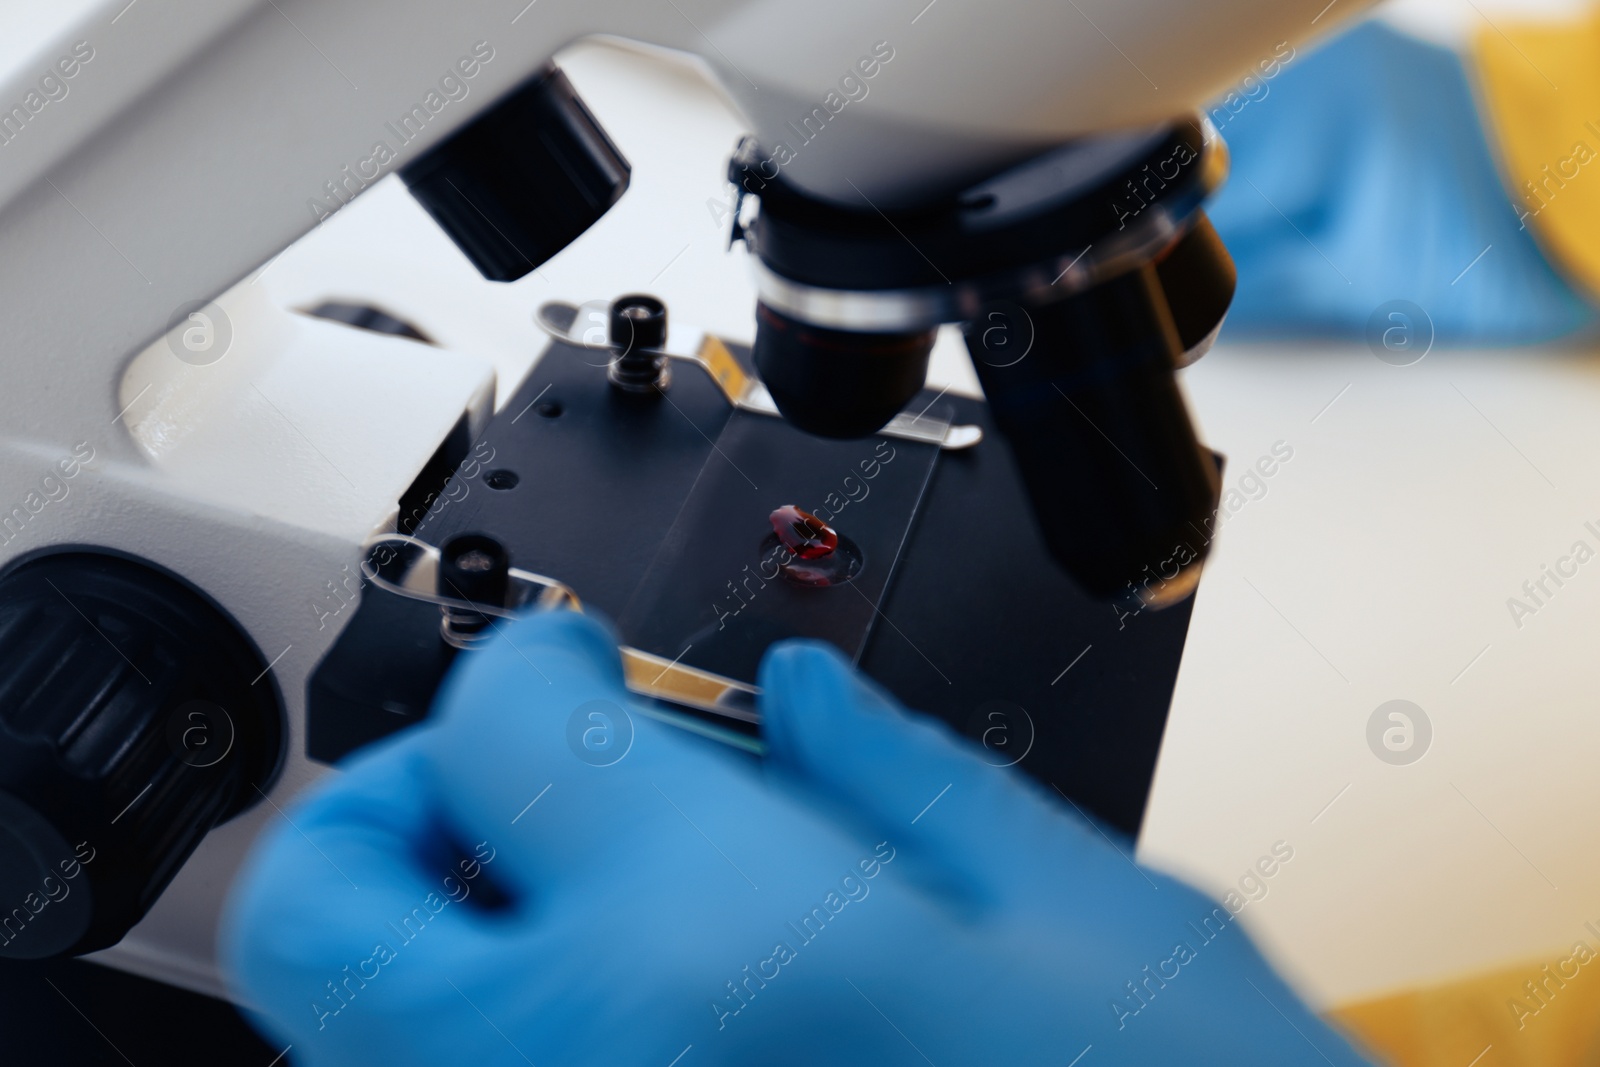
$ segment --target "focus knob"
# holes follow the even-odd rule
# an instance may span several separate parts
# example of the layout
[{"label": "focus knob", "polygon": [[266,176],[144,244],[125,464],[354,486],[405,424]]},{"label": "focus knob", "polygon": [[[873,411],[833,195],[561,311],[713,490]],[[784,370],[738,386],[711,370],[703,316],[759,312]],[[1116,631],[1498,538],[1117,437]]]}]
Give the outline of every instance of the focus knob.
[{"label": "focus knob", "polygon": [[263,659],[234,623],[204,596],[166,572],[130,559],[89,552],[67,552],[40,557],[0,576],[0,959],[34,959],[87,952],[114,944],[140,919],[208,831],[258,798],[280,764],[284,732],[282,711]]}]

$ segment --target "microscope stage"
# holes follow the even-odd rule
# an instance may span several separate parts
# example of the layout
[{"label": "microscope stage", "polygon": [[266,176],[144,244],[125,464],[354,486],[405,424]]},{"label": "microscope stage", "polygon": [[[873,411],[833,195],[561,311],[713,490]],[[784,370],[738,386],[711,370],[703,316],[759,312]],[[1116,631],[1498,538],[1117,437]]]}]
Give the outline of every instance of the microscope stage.
[{"label": "microscope stage", "polygon": [[[802,635],[830,640],[903,701],[974,739],[996,767],[1014,764],[1130,836],[1139,828],[1186,635],[1191,604],[1137,613],[1085,597],[1053,562],[1040,539],[1012,459],[981,401],[924,394],[907,410],[984,428],[984,442],[958,452],[904,439],[827,440],[804,435],[777,418],[733,411],[707,375],[678,363],[665,396],[623,394],[608,384],[601,354],[556,342],[475,443],[458,437],[441,452],[449,480],[414,495],[415,535],[436,546],[461,533],[486,533],[505,545],[514,566],[558,579],[575,590],[588,610],[613,621],[626,645],[752,683],[761,652],[775,640]],[[308,714],[308,756],[327,762],[425,718],[433,695],[457,651],[440,638],[440,609],[367,586],[355,615],[311,679]],[[806,588],[772,573],[770,512],[789,503],[822,514],[864,557],[859,576],[842,584]]]}]

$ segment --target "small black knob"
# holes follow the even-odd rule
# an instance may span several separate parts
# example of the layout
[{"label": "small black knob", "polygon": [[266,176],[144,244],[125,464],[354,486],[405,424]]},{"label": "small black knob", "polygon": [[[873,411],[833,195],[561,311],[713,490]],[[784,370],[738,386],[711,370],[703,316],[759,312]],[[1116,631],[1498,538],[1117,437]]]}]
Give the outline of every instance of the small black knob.
[{"label": "small black knob", "polygon": [[34,959],[87,952],[114,944],[140,919],[208,831],[259,798],[275,773],[282,755],[283,715],[266,662],[223,611],[182,581],[146,563],[96,553],[66,552],[37,558],[0,576],[0,959]]},{"label": "small black knob", "polygon": [[665,306],[658,298],[645,294],[629,294],[617,298],[611,306],[608,325],[610,343],[624,354],[639,350],[654,350],[664,347],[667,335],[667,314]]},{"label": "small black knob", "polygon": [[509,556],[500,541],[486,535],[469,533],[453,537],[442,546],[437,592],[444,597],[497,607],[504,606],[509,583]]},{"label": "small black knob", "polygon": [[626,392],[653,393],[666,390],[670,380],[669,357],[662,350],[667,340],[667,308],[658,298],[644,294],[629,294],[616,299],[609,310],[608,341],[616,353],[608,368],[608,378],[614,386]]},{"label": "small black knob", "polygon": [[[456,536],[445,542],[441,550],[436,585],[437,594],[453,601],[496,608],[505,606],[509,587],[510,557],[503,545],[488,535],[469,533]],[[484,633],[493,625],[492,617],[484,611],[469,606],[446,606],[442,608],[441,635],[447,643],[459,648],[468,648],[492,635]]]}]

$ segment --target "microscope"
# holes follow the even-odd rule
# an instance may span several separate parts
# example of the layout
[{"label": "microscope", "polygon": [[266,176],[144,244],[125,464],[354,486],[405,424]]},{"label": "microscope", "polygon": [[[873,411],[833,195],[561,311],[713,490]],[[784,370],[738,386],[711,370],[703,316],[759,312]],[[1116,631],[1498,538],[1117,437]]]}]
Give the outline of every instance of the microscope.
[{"label": "microscope", "polygon": [[[219,992],[212,942],[221,895],[254,836],[341,755],[422,720],[447,667],[520,610],[592,609],[617,623],[630,688],[687,727],[758,749],[754,664],[771,641],[798,635],[830,639],[886,686],[1128,832],[1137,831],[1216,509],[1219,459],[1200,445],[1174,373],[1210,347],[1232,298],[1233,267],[1202,206],[1226,174],[1226,151],[1200,105],[1282,45],[1324,30],[1362,6],[1256,0],[1029,3],[536,0],[175,0],[91,4],[0,91],[0,913],[0,961],[82,955],[177,986]],[[696,56],[750,123],[726,166],[733,193],[727,237],[747,250],[760,292],[748,347],[675,322],[652,295],[528,309],[551,342],[525,381],[498,383],[486,359],[433,345],[403,312],[338,303],[279,310],[247,295],[252,274],[375,182],[395,174],[490,283],[523,278],[577,239],[626,192],[632,168],[554,61],[567,44],[597,34]],[[932,393],[923,385],[937,330],[961,327],[987,402]]]}]

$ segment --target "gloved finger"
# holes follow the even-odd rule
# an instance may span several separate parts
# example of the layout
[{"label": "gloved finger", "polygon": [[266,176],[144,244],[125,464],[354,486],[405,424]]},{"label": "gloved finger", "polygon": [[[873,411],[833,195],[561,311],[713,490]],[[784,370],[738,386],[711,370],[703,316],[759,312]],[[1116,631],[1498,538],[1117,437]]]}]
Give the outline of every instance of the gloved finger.
[{"label": "gloved finger", "polygon": [[[296,1046],[297,1063],[370,1063],[375,1033],[413,1044],[433,1040],[416,1022],[458,1010],[460,996],[444,978],[472,990],[473,962],[503,946],[501,922],[475,905],[489,895],[496,856],[492,842],[451,841],[442,834],[421,751],[432,741],[421,727],[364,752],[303,799],[280,812],[244,866],[226,905],[219,944],[223,968],[235,997],[266,1014],[273,1037]],[[459,1045],[441,1046],[423,1060],[444,1063],[462,1055]]]},{"label": "gloved finger", "polygon": [[[1071,863],[1090,877],[1098,869],[1114,870],[1121,861],[1108,842],[1080,819],[1060,809],[1011,770],[993,767],[940,723],[906,713],[894,698],[855,671],[833,647],[815,641],[791,641],[772,646],[761,664],[763,730],[772,765],[830,795],[873,824],[881,835],[906,842],[929,862],[936,862],[980,898],[996,903],[1024,881],[1029,863],[1056,873],[1061,863]],[[1031,845],[1051,841],[1051,855],[1044,858]]]},{"label": "gloved finger", "polygon": [[[745,839],[760,845],[761,823],[795,819],[764,786],[752,760],[647,718],[625,691],[615,638],[591,617],[550,611],[506,624],[487,646],[466,656],[446,683],[434,711],[440,734],[428,757],[446,812],[462,836],[505,842],[503,866],[514,892],[542,899],[551,915],[559,912],[562,894],[592,894],[596,874],[660,862],[664,870],[733,878],[735,888],[748,892],[747,880],[760,884],[753,871],[743,880],[736,854]],[[735,857],[725,864],[716,849]]]}]

